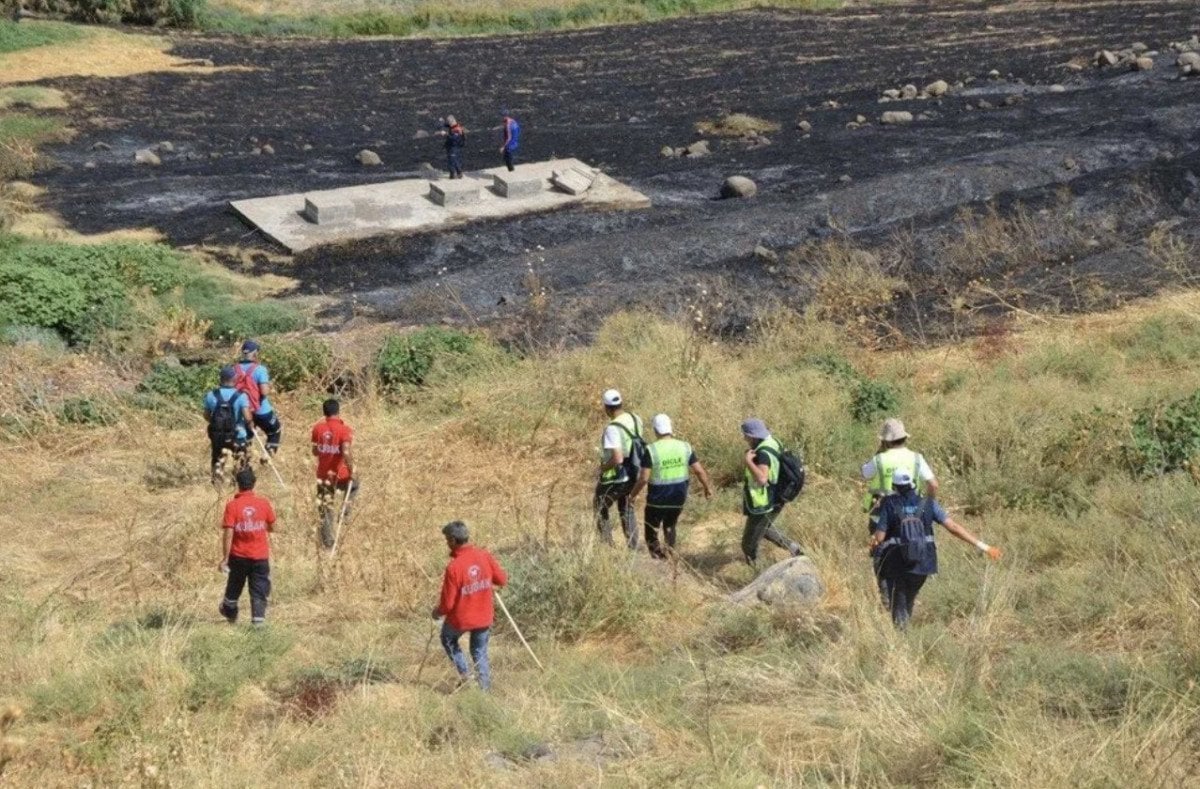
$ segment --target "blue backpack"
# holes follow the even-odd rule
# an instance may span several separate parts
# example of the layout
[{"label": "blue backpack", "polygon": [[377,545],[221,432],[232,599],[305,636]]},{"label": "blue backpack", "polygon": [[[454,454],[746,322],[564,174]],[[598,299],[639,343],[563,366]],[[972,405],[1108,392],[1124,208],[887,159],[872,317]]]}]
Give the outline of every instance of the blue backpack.
[{"label": "blue backpack", "polygon": [[931,558],[933,543],[927,532],[928,522],[928,505],[926,499],[920,499],[916,506],[904,505],[899,508],[899,523],[894,536],[898,558],[898,563],[908,571],[914,570]]}]

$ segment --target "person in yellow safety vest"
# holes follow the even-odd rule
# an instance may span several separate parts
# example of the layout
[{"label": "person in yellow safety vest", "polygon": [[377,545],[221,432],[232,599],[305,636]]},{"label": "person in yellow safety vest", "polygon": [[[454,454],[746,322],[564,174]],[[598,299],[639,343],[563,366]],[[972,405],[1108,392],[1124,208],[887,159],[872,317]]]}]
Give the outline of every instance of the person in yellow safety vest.
[{"label": "person in yellow safety vest", "polygon": [[869,514],[869,530],[873,535],[878,519],[878,512],[881,500],[893,492],[892,481],[895,471],[899,469],[908,470],[917,487],[918,494],[926,498],[936,498],[938,484],[932,469],[924,457],[906,446],[909,436],[902,421],[897,418],[889,418],[884,421],[879,434],[880,442],[879,451],[860,469],[866,484],[863,502],[864,512]]},{"label": "person in yellow safety vest", "polygon": [[617,508],[628,546],[632,550],[638,547],[638,532],[633,491],[641,467],[645,445],[643,434],[643,423],[640,417],[625,411],[622,396],[617,389],[608,389],[602,395],[603,408],[609,420],[602,435],[600,447],[601,463],[599,480],[595,491],[594,509],[597,528],[606,543],[613,544],[612,527],[608,511],[615,504]]},{"label": "person in yellow safety vest", "polygon": [[752,566],[756,563],[759,543],[764,538],[789,552],[793,557],[803,555],[800,545],[785,536],[773,525],[784,505],[776,499],[776,487],[779,477],[781,445],[771,434],[762,420],[748,417],[742,424],[742,433],[749,447],[744,457],[744,496],[743,509],[746,519],[741,546],[746,562]]},{"label": "person in yellow safety vest", "polygon": [[[644,464],[630,498],[636,499],[643,488],[649,488],[644,514],[644,529],[648,551],[654,558],[665,559],[673,552],[676,542],[676,525],[687,499],[689,484],[689,471],[695,474],[702,485],[705,498],[710,499],[713,493],[712,486],[706,471],[697,459],[690,444],[674,437],[671,419],[667,414],[658,414],[652,420],[652,427],[657,439],[646,447]],[[666,547],[662,547],[658,537],[659,526],[663,531]]]}]

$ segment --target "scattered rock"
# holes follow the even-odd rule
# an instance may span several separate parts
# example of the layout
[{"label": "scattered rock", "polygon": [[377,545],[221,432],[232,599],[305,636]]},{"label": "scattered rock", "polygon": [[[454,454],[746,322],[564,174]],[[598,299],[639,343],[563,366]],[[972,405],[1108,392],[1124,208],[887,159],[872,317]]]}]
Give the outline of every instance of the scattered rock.
[{"label": "scattered rock", "polygon": [[759,260],[765,263],[771,264],[779,262],[779,256],[777,252],[761,244],[757,244],[753,251],[754,256]]},{"label": "scattered rock", "polygon": [[840,103],[832,99],[826,100],[822,106],[827,109],[835,110],[841,107]]},{"label": "scattered rock", "polygon": [[819,602],[825,594],[825,589],[815,565],[809,558],[801,556],[786,559],[768,568],[744,588],[728,596],[728,602],[746,605],[764,603],[770,606],[812,606]]},{"label": "scattered rock", "polygon": [[949,90],[949,85],[946,81],[938,79],[925,87],[924,92],[935,99],[945,95]]},{"label": "scattered rock", "polygon": [[898,100],[901,96],[901,90],[893,88],[883,91],[883,97],[892,100]]},{"label": "scattered rock", "polygon": [[305,143],[301,148],[301,150],[306,152],[309,151],[313,150],[313,146],[310,144]]},{"label": "scattered rock", "polygon": [[919,94],[919,90],[915,85],[907,84],[901,88],[901,99],[908,100],[915,99]]},{"label": "scattered rock", "polygon": [[860,114],[861,115],[857,115],[854,122],[860,125],[864,125],[868,122],[866,117]]},{"label": "scattered rock", "polygon": [[731,176],[726,179],[721,188],[720,195],[722,199],[745,198],[754,197],[757,193],[757,186],[755,182],[749,178],[744,176]]},{"label": "scattered rock", "polygon": [[110,151],[112,147],[108,144],[103,142],[95,142],[91,147],[91,151]]},{"label": "scattered rock", "polygon": [[708,155],[711,153],[708,140],[701,140],[690,145],[685,148],[682,155],[692,158],[700,158]]},{"label": "scattered rock", "polygon": [[1084,66],[1082,64],[1075,62],[1070,62],[1065,65],[1065,68],[1069,71],[1076,72],[1080,72],[1084,70]]},{"label": "scattered rock", "polygon": [[1129,49],[1135,54],[1139,55],[1144,53],[1148,51],[1149,47],[1144,43],[1140,42],[1136,42],[1131,45]]},{"label": "scattered rock", "polygon": [[977,102],[977,108],[981,110],[989,110],[994,108],[994,105],[990,102],[984,99],[982,99]]},{"label": "scattered rock", "polygon": [[275,155],[275,150],[273,146],[269,144],[262,145],[261,152],[266,155]]},{"label": "scattered rock", "polygon": [[378,166],[382,165],[382,161],[378,154],[368,149],[363,149],[357,154],[356,159],[362,166]]},{"label": "scattered rock", "polygon": [[1176,64],[1181,75],[1200,75],[1200,52],[1191,51],[1180,54],[1177,59]]},{"label": "scattered rock", "polygon": [[84,169],[95,169],[97,165],[94,161],[87,161],[83,164]]},{"label": "scattered rock", "polygon": [[155,152],[149,149],[141,149],[136,152],[134,158],[135,164],[153,166],[157,166],[161,165],[161,159]]},{"label": "scattered rock", "polygon": [[1068,170],[1075,170],[1077,167],[1077,163],[1075,159],[1071,157],[1066,157],[1063,162],[1063,167]]},{"label": "scattered rock", "polygon": [[413,136],[413,139],[425,139],[430,137],[430,133],[427,131],[422,129],[416,131]]},{"label": "scattered rock", "polygon": [[1006,106],[1014,106],[1022,101],[1022,97],[1016,94],[1010,94],[1004,98],[1003,104]]},{"label": "scattered rock", "polygon": [[988,72],[988,78],[994,80],[998,80],[1001,78],[1001,74],[997,69],[993,69]]},{"label": "scattered rock", "polygon": [[805,120],[801,120],[796,124],[796,128],[800,131],[806,134],[811,132],[813,127],[809,121]]},{"label": "scattered rock", "polygon": [[880,122],[885,125],[898,125],[910,123],[914,120],[913,114],[908,111],[889,111],[883,113],[880,118]]},{"label": "scattered rock", "polygon": [[660,155],[665,158],[674,158],[678,156],[677,150],[670,146],[663,146],[660,150]]},{"label": "scattered rock", "polygon": [[848,130],[856,130],[862,127],[860,124],[854,121],[846,122],[845,128]]},{"label": "scattered rock", "polygon": [[1061,84],[1054,84],[1048,87],[1048,93],[1060,94],[1066,92],[1066,87]]},{"label": "scattered rock", "polygon": [[852,177],[848,174],[844,174],[838,178],[839,182],[844,183],[849,183],[852,181]]},{"label": "scattered rock", "polygon": [[1115,53],[1109,50],[1099,50],[1094,57],[1094,61],[1098,67],[1111,67],[1116,65],[1120,59]]},{"label": "scattered rock", "polygon": [[249,152],[254,156],[258,156],[262,155],[263,151],[261,147],[256,146]]},{"label": "scattered rock", "polygon": [[1153,59],[1149,57],[1143,56],[1133,60],[1133,69],[1139,71],[1147,71],[1153,69],[1154,65]]},{"label": "scattered rock", "polygon": [[155,147],[156,150],[161,153],[173,153],[175,150],[174,144],[168,141],[164,141],[158,143]]},{"label": "scattered rock", "polygon": [[627,121],[628,123],[633,124],[641,123],[642,119],[636,116],[630,116]]}]

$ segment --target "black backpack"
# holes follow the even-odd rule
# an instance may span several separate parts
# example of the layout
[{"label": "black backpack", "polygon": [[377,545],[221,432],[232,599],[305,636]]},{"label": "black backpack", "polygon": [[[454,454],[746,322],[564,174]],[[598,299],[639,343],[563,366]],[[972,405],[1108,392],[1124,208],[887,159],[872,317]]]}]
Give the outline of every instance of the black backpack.
[{"label": "black backpack", "polygon": [[774,493],[776,506],[781,506],[796,499],[802,493],[806,480],[806,469],[801,459],[791,451],[786,449],[778,452],[769,447],[761,447],[761,449],[775,456],[779,464],[779,473]]},{"label": "black backpack", "polygon": [[209,437],[217,445],[230,445],[235,443],[237,431],[237,421],[233,403],[241,395],[237,391],[227,400],[223,399],[219,388],[212,391],[216,400],[216,405],[211,414],[208,431]]},{"label": "black backpack", "polygon": [[[613,421],[609,423],[617,427],[631,439],[630,451],[625,457],[622,465],[630,480],[636,480],[640,474],[647,449],[646,443],[639,431],[633,432],[619,422]],[[633,417],[634,425],[640,427],[640,419]]]},{"label": "black backpack", "polygon": [[926,499],[922,499],[919,507],[914,509],[906,507],[900,510],[900,520],[895,534],[898,562],[906,571],[912,571],[926,561],[930,554],[932,545],[927,534],[926,513],[928,508]]}]

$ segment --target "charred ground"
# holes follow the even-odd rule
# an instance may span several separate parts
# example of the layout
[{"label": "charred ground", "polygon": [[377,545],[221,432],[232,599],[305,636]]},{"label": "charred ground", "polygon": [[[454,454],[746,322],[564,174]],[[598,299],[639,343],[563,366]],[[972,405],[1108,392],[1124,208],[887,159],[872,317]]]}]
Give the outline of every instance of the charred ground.
[{"label": "charred ground", "polygon": [[[443,41],[276,41],[180,38],[176,53],[247,69],[203,75],[158,73],[123,79],[76,79],[54,82],[79,97],[70,121],[82,133],[54,152],[61,166],[43,176],[54,208],[83,232],[152,225],[182,245],[271,247],[225,208],[230,199],[417,175],[423,162],[440,163],[437,142],[413,135],[435,130],[438,116],[452,111],[473,130],[468,167],[494,163],[493,127],[500,106],[511,106],[526,128],[523,157],[577,156],[649,194],[653,209],[623,213],[563,212],[415,237],[393,237],[311,251],[290,261],[263,254],[257,266],[297,278],[299,292],[330,296],[330,323],[358,314],[412,321],[521,319],[525,330],[549,336],[586,334],[595,317],[640,300],[674,313],[704,290],[724,294],[714,325],[732,332],[763,302],[807,298],[804,278],[788,274],[809,258],[786,250],[845,234],[870,247],[890,246],[899,230],[911,247],[889,269],[910,282],[913,304],[930,303],[982,275],[1016,283],[1026,299],[1087,308],[1077,295],[1079,279],[1098,280],[1113,301],[1160,285],[1144,251],[1145,237],[1165,223],[1187,244],[1197,237],[1197,176],[1200,172],[1200,82],[1178,79],[1167,44],[1188,38],[1200,24],[1195,3],[1155,2],[908,6],[818,14],[766,11],[549,35]],[[953,242],[958,211],[991,200],[1010,210],[1017,202],[1068,216],[1073,228],[1018,271],[1001,259],[976,271],[942,271],[937,252]],[[739,111],[780,123],[768,146],[718,139],[706,158],[664,159],[659,149],[696,141],[696,122]],[[1162,52],[1149,72],[1079,69],[1097,48],[1126,46],[1136,40]],[[878,104],[882,90],[939,79],[966,84],[942,99]],[[761,190],[752,200],[714,201],[721,179],[734,173],[752,176]],[[161,168],[134,168],[133,151],[164,139],[174,143]],[[904,127],[880,126],[880,113],[893,108],[931,115]],[[352,158],[364,146],[380,152],[386,166],[365,171]],[[784,254],[779,265],[751,254],[759,246]],[[813,124],[809,135],[795,127],[800,117]],[[870,125],[846,128],[860,114]]]}]

